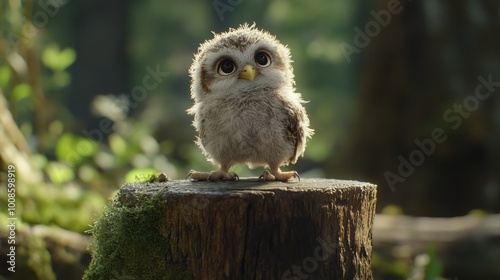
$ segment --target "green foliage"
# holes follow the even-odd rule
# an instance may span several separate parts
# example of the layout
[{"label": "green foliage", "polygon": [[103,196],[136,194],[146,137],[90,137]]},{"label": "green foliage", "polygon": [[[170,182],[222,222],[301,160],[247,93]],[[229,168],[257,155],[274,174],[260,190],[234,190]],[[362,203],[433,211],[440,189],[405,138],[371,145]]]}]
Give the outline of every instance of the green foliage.
[{"label": "green foliage", "polygon": [[75,176],[72,168],[62,163],[56,162],[49,162],[47,165],[46,169],[45,169],[49,178],[54,184],[59,186],[74,180]]},{"label": "green foliage", "polygon": [[4,65],[5,66],[0,66],[0,88],[5,88],[8,84],[11,78],[11,71],[8,66]]},{"label": "green foliage", "polygon": [[375,278],[392,279],[421,279],[430,280],[443,279],[444,269],[441,261],[439,258],[433,245],[428,245],[425,253],[419,254],[412,259],[410,259],[410,255],[408,254],[404,256],[397,256],[394,253],[395,249],[393,248],[392,256],[383,255],[378,252],[374,252],[372,258],[372,266]]},{"label": "green foliage", "polygon": [[146,168],[144,169],[135,169],[128,172],[125,176],[125,183],[133,183],[135,182],[140,183],[144,183],[154,181],[155,175],[155,170],[150,168]]},{"label": "green foliage", "polygon": [[429,262],[426,267],[425,270],[425,279],[428,280],[438,279],[438,278],[443,276],[443,272],[444,272],[443,266],[441,262],[437,256],[435,247],[431,245],[432,246],[428,246],[427,251],[426,253],[429,258]]},{"label": "green foliage", "polygon": [[45,47],[42,53],[41,59],[44,66],[45,66],[53,71],[52,76],[48,79],[46,83],[48,88],[57,88],[55,89],[63,88],[69,85],[71,80],[69,73],[65,70],[75,62],[76,58],[76,52],[71,48],[67,48],[60,50],[58,45],[54,44],[50,44]]},{"label": "green foliage", "polygon": [[468,215],[472,216],[483,217],[491,213],[489,213],[489,212],[482,209],[471,209],[473,210],[469,211]]},{"label": "green foliage", "polygon": [[74,135],[70,133],[64,133],[58,140],[55,147],[55,154],[58,160],[59,161],[68,164],[73,165],[77,165],[83,162],[87,159],[95,155],[98,149],[98,145],[93,140],[86,138]]},{"label": "green foliage", "polygon": [[41,59],[44,65],[49,68],[56,72],[59,71],[63,71],[74,63],[76,59],[76,52],[70,48],[66,48],[60,51],[59,47],[55,44],[51,44],[46,46],[42,53]]},{"label": "green foliage", "polygon": [[[31,224],[37,224],[56,225],[60,227],[82,233],[89,228],[100,209],[106,204],[106,199],[97,193],[86,190],[75,184],[68,183],[57,186],[45,184],[33,185],[29,185],[22,183],[18,183],[16,187],[16,214],[19,221]],[[7,196],[6,189],[0,187],[0,212],[7,213]]]},{"label": "green foliage", "polygon": [[127,150],[127,144],[124,138],[118,134],[114,133],[115,134],[111,134],[108,141],[109,141],[109,146],[114,155],[118,156],[122,156],[126,154]]},{"label": "green foliage", "polygon": [[403,259],[389,259],[381,255],[376,252],[374,252],[372,256],[372,266],[375,276],[378,274],[392,277],[389,279],[402,279],[400,280],[406,279],[409,274],[411,270],[411,263]]},{"label": "green foliage", "polygon": [[13,88],[12,93],[12,97],[11,97],[13,102],[19,102],[23,100],[24,99],[30,98],[32,95],[32,89],[30,85],[26,83],[20,83]]},{"label": "green foliage", "polygon": [[403,214],[403,210],[399,206],[395,205],[387,205],[381,210],[381,214],[395,216],[401,215]]}]

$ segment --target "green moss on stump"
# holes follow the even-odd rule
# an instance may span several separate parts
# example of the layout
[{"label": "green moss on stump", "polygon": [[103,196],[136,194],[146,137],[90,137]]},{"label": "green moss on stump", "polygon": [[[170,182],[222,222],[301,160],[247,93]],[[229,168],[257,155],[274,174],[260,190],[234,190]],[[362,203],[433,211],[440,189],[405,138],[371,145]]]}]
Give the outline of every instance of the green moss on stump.
[{"label": "green moss on stump", "polygon": [[[159,183],[152,183],[141,189],[139,195],[135,196],[133,202],[126,199],[119,199],[119,194],[103,211],[91,230],[93,237],[91,248],[93,258],[84,276],[84,280],[97,279],[174,279],[179,280],[192,279],[191,275],[184,264],[167,264],[167,249],[168,240],[161,234],[160,227],[166,201],[162,200],[163,194]],[[155,189],[156,195],[151,195],[149,191]]]}]

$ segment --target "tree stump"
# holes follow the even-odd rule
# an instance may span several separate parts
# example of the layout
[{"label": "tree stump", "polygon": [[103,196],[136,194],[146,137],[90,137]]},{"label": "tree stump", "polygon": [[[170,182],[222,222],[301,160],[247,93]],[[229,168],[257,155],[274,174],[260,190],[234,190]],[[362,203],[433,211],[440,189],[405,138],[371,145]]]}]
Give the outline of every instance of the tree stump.
[{"label": "tree stump", "polygon": [[318,179],[305,179],[300,182],[274,182],[270,183],[248,179],[243,179],[237,182],[205,182],[175,181],[159,183],[132,184],[123,186],[115,199],[96,222],[93,229],[93,259],[84,279],[314,279],[371,279],[372,230],[376,204],[376,185],[353,181]]}]

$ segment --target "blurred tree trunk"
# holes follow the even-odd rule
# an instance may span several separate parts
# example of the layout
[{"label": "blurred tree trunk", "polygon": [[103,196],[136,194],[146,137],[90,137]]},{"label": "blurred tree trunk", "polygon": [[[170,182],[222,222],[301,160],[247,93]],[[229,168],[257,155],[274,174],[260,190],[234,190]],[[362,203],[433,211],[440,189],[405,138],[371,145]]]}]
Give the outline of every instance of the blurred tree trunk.
[{"label": "blurred tree trunk", "polygon": [[79,6],[75,11],[74,31],[79,34],[76,38],[75,47],[78,56],[77,60],[72,68],[72,87],[71,92],[72,96],[68,105],[75,118],[81,121],[81,126],[91,129],[99,126],[99,122],[91,113],[90,107],[93,100],[98,94],[119,94],[124,93],[128,90],[127,77],[128,65],[126,53],[127,43],[126,36],[128,27],[127,22],[129,1],[113,0],[107,1],[92,0],[74,4]]},{"label": "blurred tree trunk", "polygon": [[7,102],[0,88],[0,165],[3,170],[7,170],[7,166],[11,164],[15,166],[17,176],[21,176],[25,182],[41,182],[43,177],[42,172],[34,167],[34,166],[30,161],[30,155],[31,153],[22,133],[20,131],[9,110]]},{"label": "blurred tree trunk", "polygon": [[[464,98],[475,93],[479,74],[486,78],[492,73],[494,82],[500,80],[498,65],[498,24],[498,11],[500,3],[493,1],[471,3],[466,1],[424,3],[412,1],[401,1],[402,12],[392,16],[390,23],[380,31],[362,51],[361,56],[362,67],[357,108],[357,119],[351,133],[351,145],[346,154],[348,165],[339,168],[358,171],[350,175],[362,180],[375,181],[380,187],[379,209],[388,204],[403,205],[405,213],[412,215],[462,215],[475,208],[487,207],[491,211],[500,211],[499,147],[498,136],[490,132],[499,130],[493,108],[500,103],[493,97],[481,103],[476,111],[470,113],[470,117],[463,118],[459,127],[454,128],[442,115],[449,109],[453,109],[453,104],[462,104]],[[414,150],[422,151],[414,142],[432,138],[432,130],[442,128],[447,138],[443,143],[435,143],[435,149],[406,177],[397,171],[402,157],[409,162],[409,156]],[[384,175],[385,171],[400,176],[401,182],[396,182],[392,191]],[[387,9],[387,1],[376,1],[374,12]],[[368,14],[358,25],[363,31],[368,22],[375,20]]]},{"label": "blurred tree trunk", "polygon": [[[438,218],[380,215],[375,216],[373,239],[374,252],[380,257],[392,262],[397,254],[400,259],[414,259],[418,255],[429,253],[429,250],[435,250],[436,256],[442,266],[443,272],[441,279],[500,279],[500,268],[498,264],[498,253],[500,249],[500,214],[481,216],[472,215],[448,218]],[[388,279],[388,275],[375,275],[374,279]],[[375,273],[383,271],[380,269],[375,269]],[[431,265],[427,263],[427,269],[431,269]]]}]

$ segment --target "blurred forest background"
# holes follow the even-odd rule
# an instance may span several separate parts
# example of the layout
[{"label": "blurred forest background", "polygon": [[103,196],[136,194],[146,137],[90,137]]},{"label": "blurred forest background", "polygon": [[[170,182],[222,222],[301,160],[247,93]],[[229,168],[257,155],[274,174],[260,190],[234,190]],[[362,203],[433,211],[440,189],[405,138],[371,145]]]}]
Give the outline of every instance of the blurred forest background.
[{"label": "blurred forest background", "polygon": [[[3,173],[1,182],[6,182],[7,165],[17,166],[17,213],[22,223],[51,225],[81,233],[88,229],[102,208],[122,184],[143,179],[153,172],[165,172],[171,179],[183,179],[190,169],[214,170],[194,144],[195,133],[186,111],[190,106],[188,69],[199,44],[213,37],[211,31],[220,32],[247,22],[269,31],[291,49],[298,90],[308,102],[306,108],[316,133],[308,145],[305,155],[294,168],[304,177],[322,177],[368,181],[378,185],[378,212],[418,216],[450,217],[478,213],[500,213],[500,85],[500,1],[449,1],[347,1],[263,1],[173,1],[151,0],[139,1],[3,0],[0,4],[0,139],[0,163]],[[258,176],[262,171],[239,167],[234,170],[241,176]],[[1,186],[1,216],[6,216],[6,188]]]}]

